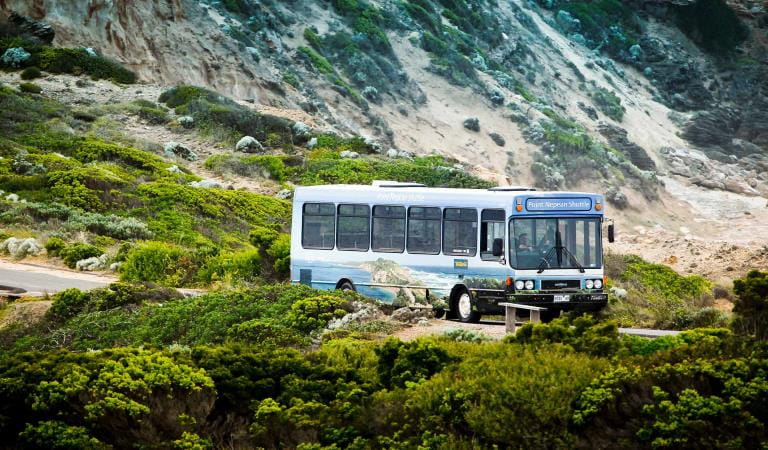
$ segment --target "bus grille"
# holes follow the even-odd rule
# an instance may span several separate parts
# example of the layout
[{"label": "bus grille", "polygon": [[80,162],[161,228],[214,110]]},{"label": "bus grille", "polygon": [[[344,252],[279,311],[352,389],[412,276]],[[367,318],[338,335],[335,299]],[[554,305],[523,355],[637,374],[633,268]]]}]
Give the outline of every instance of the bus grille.
[{"label": "bus grille", "polygon": [[563,290],[580,289],[581,285],[580,280],[541,280],[541,286],[542,290]]}]

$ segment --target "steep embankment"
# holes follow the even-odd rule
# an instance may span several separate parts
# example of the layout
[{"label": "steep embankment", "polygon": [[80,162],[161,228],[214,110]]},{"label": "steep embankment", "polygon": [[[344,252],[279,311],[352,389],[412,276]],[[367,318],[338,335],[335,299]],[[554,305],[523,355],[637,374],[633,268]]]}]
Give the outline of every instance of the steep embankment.
[{"label": "steep embankment", "polygon": [[[654,258],[655,252],[647,248],[644,229],[653,229],[676,257],[686,250],[688,240],[731,241],[750,246],[761,244],[768,213],[759,200],[768,190],[766,91],[765,15],[759,5],[711,0],[692,2],[544,2],[426,1],[414,2],[234,1],[208,4],[185,0],[164,3],[90,2],[86,5],[40,0],[33,2],[6,0],[0,8],[49,22],[56,32],[55,45],[91,47],[128,65],[146,85],[123,93],[154,101],[162,86],[184,83],[211,87],[248,105],[310,124],[314,129],[371,136],[382,151],[392,148],[423,154],[440,153],[464,163],[471,173],[500,184],[531,184],[550,189],[581,189],[608,192],[612,216],[619,221],[622,239],[631,250]],[[121,125],[128,134],[153,142],[175,140],[206,156],[228,151],[214,140],[201,140],[129,119]],[[230,175],[226,179],[195,162],[189,167],[204,177],[260,192],[274,191],[277,185]],[[89,89],[61,89],[65,101],[80,102],[70,96],[89,96]]]}]

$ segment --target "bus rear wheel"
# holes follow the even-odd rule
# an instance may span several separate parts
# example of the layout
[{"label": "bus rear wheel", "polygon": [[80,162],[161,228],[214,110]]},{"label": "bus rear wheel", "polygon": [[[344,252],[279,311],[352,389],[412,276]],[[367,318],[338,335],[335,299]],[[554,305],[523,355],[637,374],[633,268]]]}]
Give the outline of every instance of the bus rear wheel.
[{"label": "bus rear wheel", "polygon": [[452,309],[456,312],[456,316],[461,322],[470,323],[475,323],[480,320],[481,316],[478,312],[473,310],[473,301],[470,294],[465,290],[458,292],[454,300]]},{"label": "bus rear wheel", "polygon": [[338,288],[339,290],[344,291],[355,291],[355,289],[353,285],[349,282],[348,281],[344,281]]}]

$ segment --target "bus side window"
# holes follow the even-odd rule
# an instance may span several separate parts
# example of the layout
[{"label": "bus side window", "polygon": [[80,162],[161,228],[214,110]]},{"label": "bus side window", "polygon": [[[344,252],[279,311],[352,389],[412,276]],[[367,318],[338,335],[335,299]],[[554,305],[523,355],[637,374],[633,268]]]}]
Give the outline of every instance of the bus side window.
[{"label": "bus side window", "polygon": [[405,248],[405,234],[406,216],[405,207],[401,206],[373,206],[372,250],[377,252],[402,253]]},{"label": "bus side window", "polygon": [[493,256],[493,246],[494,240],[499,239],[504,240],[505,228],[505,214],[504,210],[490,209],[484,209],[481,214],[480,250],[481,260],[499,261],[501,256]]},{"label": "bus side window", "polygon": [[303,207],[302,230],[302,247],[310,249],[317,249],[330,250],[334,248],[335,230],[335,207],[333,203],[305,203]]},{"label": "bus side window", "polygon": [[337,248],[340,250],[363,251],[367,251],[369,247],[370,233],[370,209],[368,205],[340,204],[338,207],[337,230]]},{"label": "bus side window", "polygon": [[410,207],[408,213],[407,238],[407,249],[409,253],[422,254],[431,254],[435,255],[440,253],[441,225],[441,213],[440,208],[434,207]]},{"label": "bus side window", "polygon": [[477,240],[478,236],[477,223],[477,210],[468,208],[445,208],[443,215],[444,220],[443,227],[443,254],[459,256],[475,256],[477,251]]}]

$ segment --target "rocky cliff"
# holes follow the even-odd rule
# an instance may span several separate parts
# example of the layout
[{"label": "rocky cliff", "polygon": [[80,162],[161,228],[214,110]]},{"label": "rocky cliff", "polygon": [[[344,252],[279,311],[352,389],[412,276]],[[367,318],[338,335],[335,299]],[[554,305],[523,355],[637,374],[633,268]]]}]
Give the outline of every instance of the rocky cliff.
[{"label": "rocky cliff", "polygon": [[[726,234],[733,224],[701,219],[700,209],[706,208],[707,189],[755,198],[768,195],[768,20],[763,3],[747,1],[699,0],[664,1],[464,0],[372,1],[358,0],[274,0],[168,1],[89,0],[62,2],[51,0],[0,0],[0,10],[5,16],[13,12],[50,25],[55,33],[54,45],[91,48],[134,69],[143,83],[169,86],[183,83],[209,87],[244,102],[282,114],[309,116],[316,127],[378,140],[379,148],[425,154],[440,153],[470,166],[474,173],[501,184],[531,184],[550,189],[587,189],[607,192],[619,218],[629,224],[695,227],[702,233],[717,229]],[[761,217],[752,200],[743,200],[751,217]],[[739,203],[724,195],[715,209]]]}]

